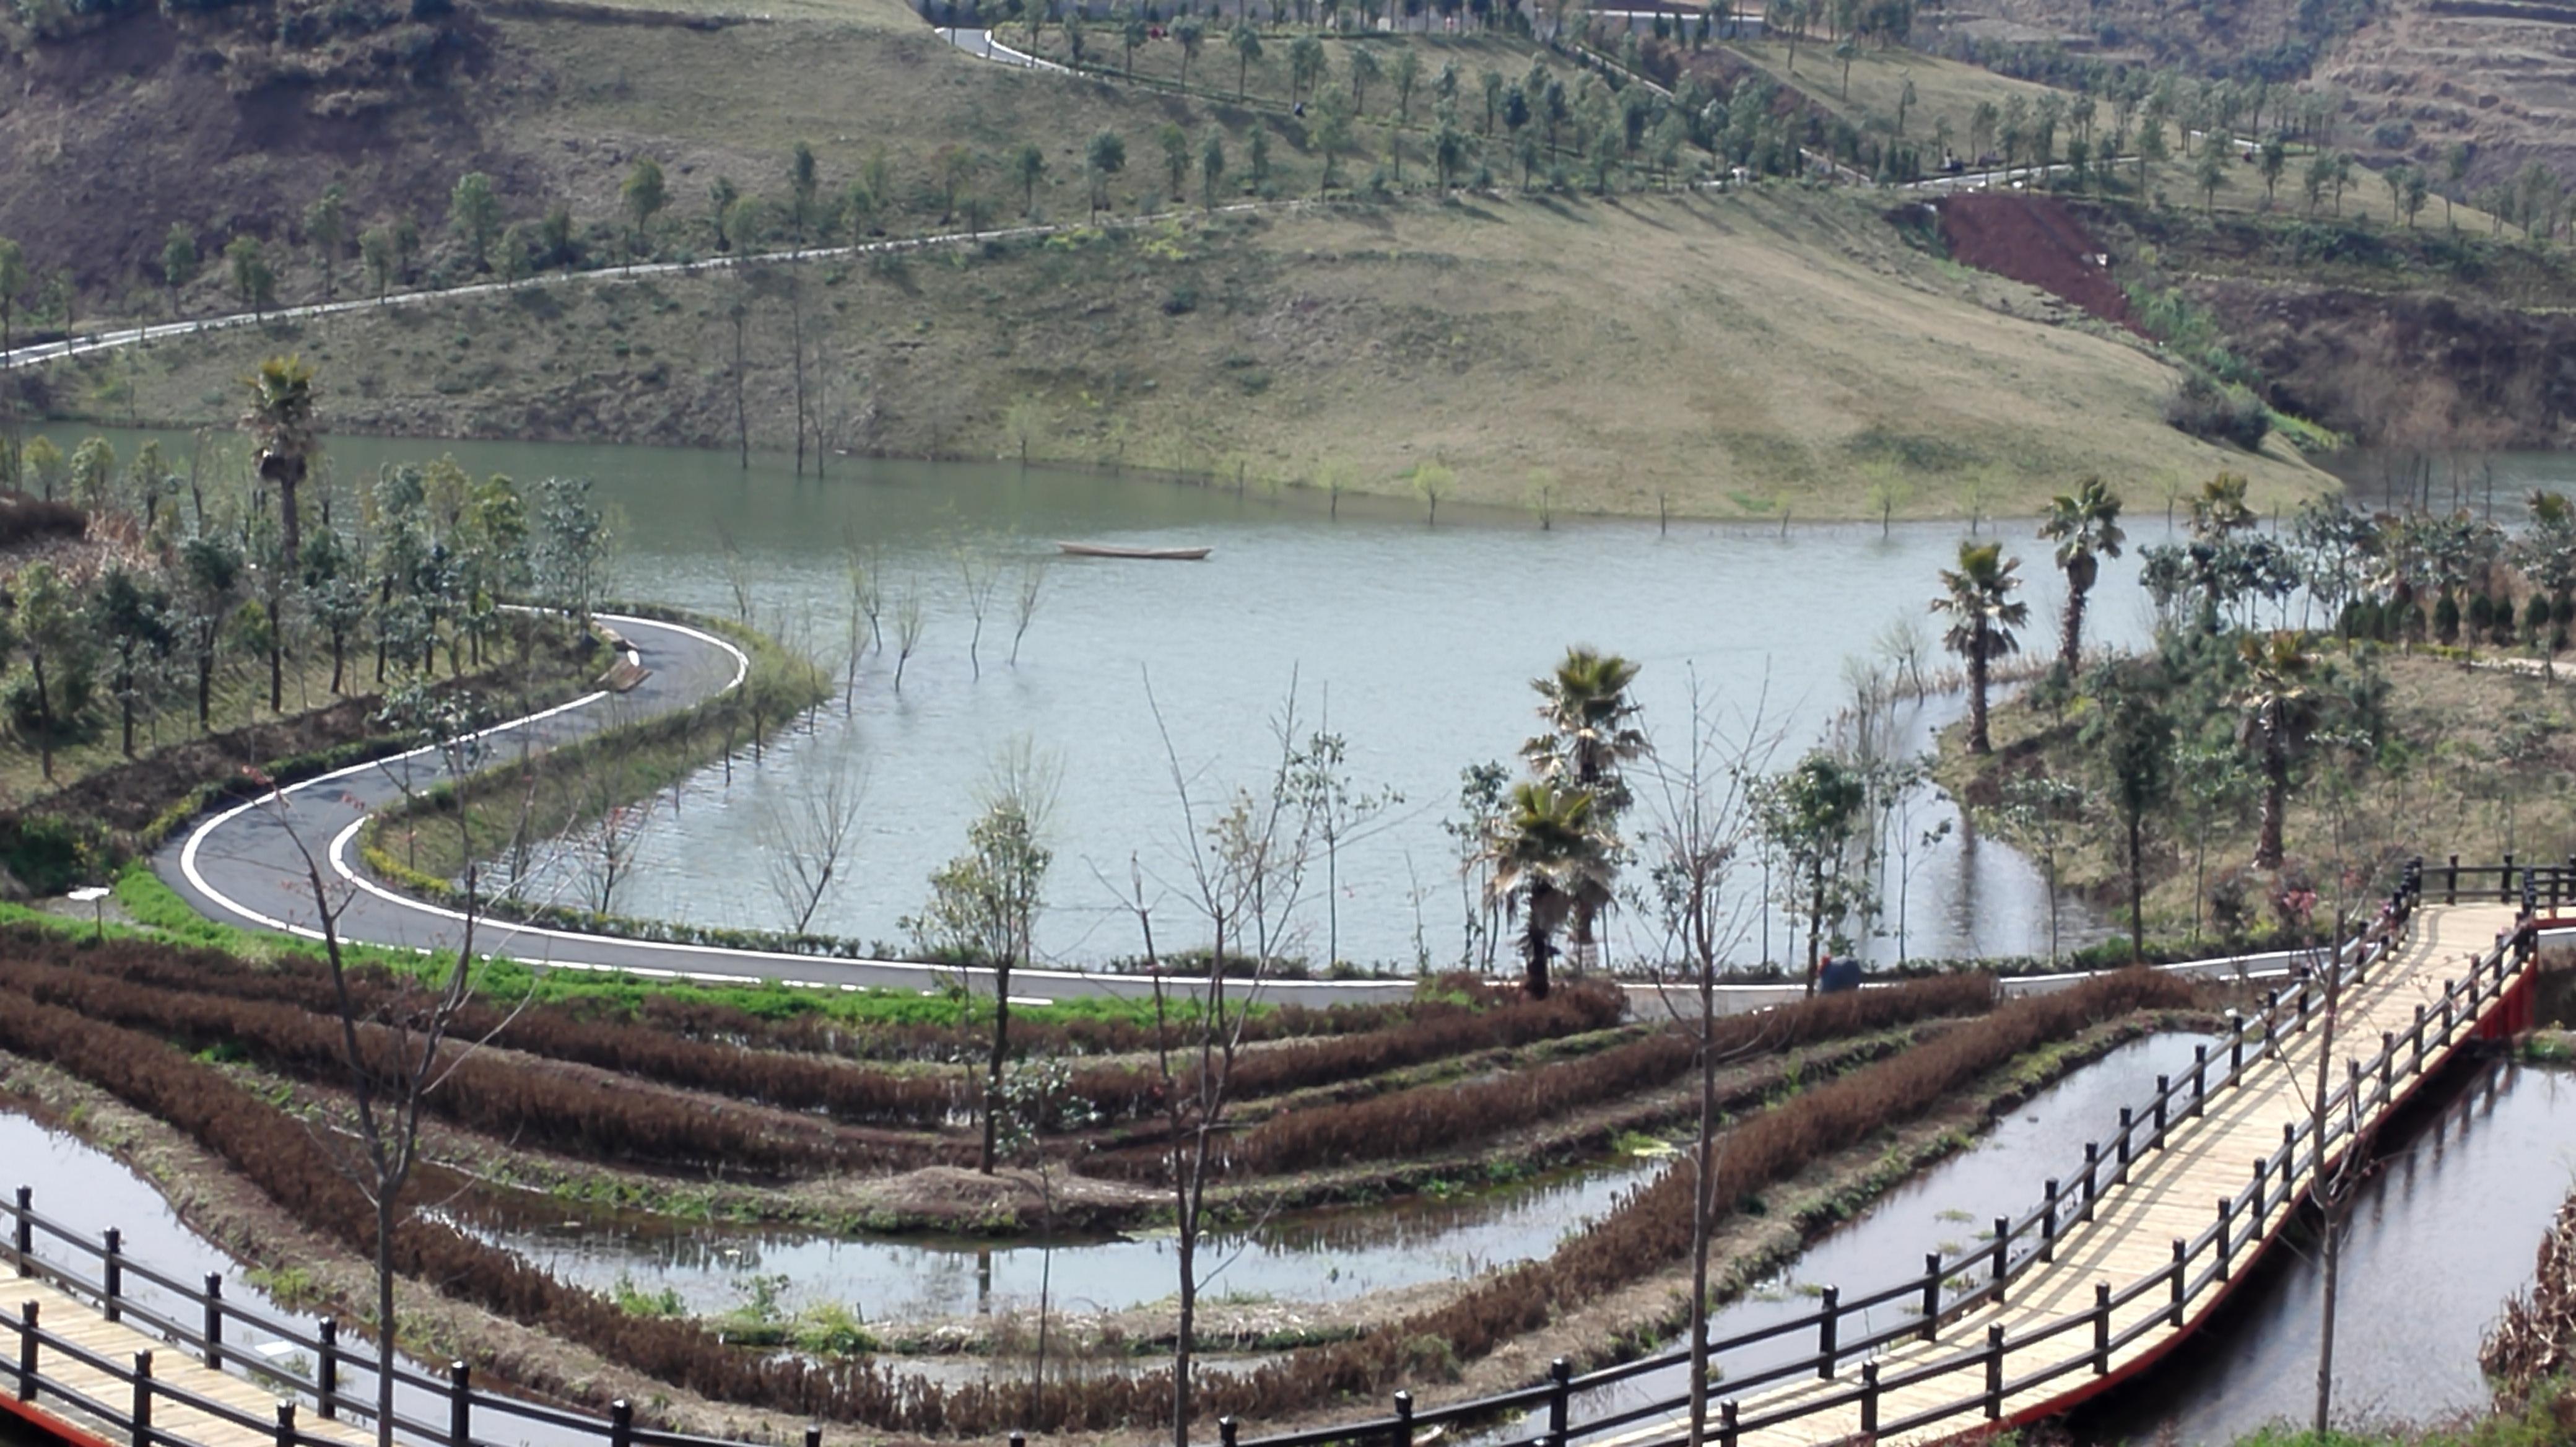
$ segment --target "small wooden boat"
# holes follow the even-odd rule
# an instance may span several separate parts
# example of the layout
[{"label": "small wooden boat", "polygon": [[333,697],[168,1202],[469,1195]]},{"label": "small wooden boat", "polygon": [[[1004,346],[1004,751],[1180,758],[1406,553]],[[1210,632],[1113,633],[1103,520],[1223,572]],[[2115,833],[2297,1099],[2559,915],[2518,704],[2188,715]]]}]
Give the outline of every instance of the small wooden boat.
[{"label": "small wooden boat", "polygon": [[1056,544],[1062,554],[1072,556],[1148,560],[1203,560],[1213,551],[1210,547],[1156,548],[1060,541]]}]

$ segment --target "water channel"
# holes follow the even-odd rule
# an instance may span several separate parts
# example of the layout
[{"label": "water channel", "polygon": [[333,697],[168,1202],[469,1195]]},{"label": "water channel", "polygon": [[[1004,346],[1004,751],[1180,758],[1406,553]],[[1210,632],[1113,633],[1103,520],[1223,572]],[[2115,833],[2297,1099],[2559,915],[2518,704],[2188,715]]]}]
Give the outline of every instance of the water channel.
[{"label": "water channel", "polygon": [[[1634,691],[1659,739],[1686,735],[1693,678],[1726,729],[1777,737],[1776,766],[1817,740],[1848,697],[1846,658],[1884,660],[1890,636],[1912,637],[1929,669],[1945,661],[1925,607],[1961,535],[1957,525],[1674,524],[1557,518],[1448,505],[1432,529],[1408,501],[1270,497],[1144,480],[993,465],[841,460],[827,479],[798,478],[778,460],[666,449],[333,438],[332,471],[342,495],[384,461],[451,454],[472,473],[591,475],[620,518],[619,592],[715,613],[736,611],[735,578],[759,622],[835,665],[846,657],[853,557],[875,570],[890,601],[918,595],[926,627],[897,692],[891,656],[868,656],[850,710],[834,710],[727,789],[712,770],[656,817],[616,909],[742,927],[785,923],[759,866],[765,826],[783,800],[844,769],[865,777],[862,859],[821,907],[817,929],[894,943],[938,864],[963,848],[964,823],[997,755],[1022,739],[1058,760],[1062,778],[1041,955],[1091,965],[1139,951],[1133,918],[1114,904],[1133,855],[1152,878],[1175,879],[1183,827],[1163,731],[1198,799],[1265,782],[1278,754],[1273,722],[1295,685],[1299,730],[1343,734],[1353,783],[1403,795],[1342,849],[1334,904],[1317,877],[1304,906],[1302,953],[1319,960],[1336,928],[1343,959],[1446,967],[1459,959],[1466,906],[1451,835],[1461,768],[1512,759],[1534,725],[1529,681],[1577,641],[1614,649],[1645,665]],[[1954,828],[1912,870],[1903,945],[1914,956],[2024,955],[2046,948],[2045,890],[2027,861]],[[2100,643],[2135,644],[2149,628],[2133,549],[2105,567],[2089,618]],[[2025,521],[1991,524],[2023,560],[2033,653],[2050,648],[2063,583]],[[1212,546],[1202,564],[1057,559],[1055,539]],[[1040,603],[1012,664],[1013,597],[1029,568],[1043,567]],[[975,664],[967,568],[998,580]],[[1788,953],[1785,930],[1748,927],[1741,958]],[[1906,827],[1917,838],[1949,816],[1947,803],[1927,798]],[[1956,705],[1945,699],[1899,725],[1918,741]],[[1646,922],[1624,918],[1611,940],[1614,954],[1646,945]],[[1186,934],[1186,909],[1166,895],[1157,936]],[[2081,906],[2064,909],[2067,943],[2087,937]],[[1895,956],[1895,918],[1863,952]],[[2164,535],[2162,516],[2139,516],[2134,542]],[[110,440],[128,458],[146,434],[116,432]],[[161,434],[172,457],[189,456],[187,438]]]},{"label": "water channel", "polygon": [[[2487,1058],[2457,1066],[2398,1133],[2354,1220],[2346,1261],[2340,1411],[2350,1418],[2430,1418],[2480,1405],[2475,1348],[2508,1294],[2529,1283],[2532,1254],[2576,1167],[2576,1077]],[[675,1290],[694,1311],[736,1306],[754,1275],[790,1277],[782,1304],[845,1303],[884,1323],[1032,1306],[1040,1249],[1032,1245],[827,1238],[751,1228],[620,1224],[523,1197],[508,1210],[487,1203],[457,1208],[472,1228],[579,1284]],[[1923,1252],[1973,1244],[1985,1220],[2026,1208],[2032,1181],[2108,1130],[2119,1106],[2189,1061],[2193,1036],[2159,1036],[2132,1043],[2034,1097],[1973,1148],[1922,1173],[1719,1314],[1713,1330],[1729,1335],[1806,1313],[1825,1284],[1860,1291],[1919,1269]],[[1630,1161],[1441,1202],[1296,1214],[1223,1246],[1232,1261],[1208,1288],[1216,1296],[1322,1303],[1476,1272],[1542,1253],[1660,1165]],[[2072,1422],[2077,1441],[2146,1440],[2169,1432],[2185,1444],[2220,1444],[2276,1418],[2303,1416],[2312,1378],[2317,1274],[2306,1255],[2283,1252],[2247,1283],[2219,1322],[2146,1383],[2089,1408]],[[87,1230],[119,1225],[135,1257],[187,1273],[229,1268],[222,1252],[186,1229],[149,1185],[79,1141],[0,1111],[0,1154],[10,1183],[32,1183],[38,1207]],[[1167,1241],[1069,1242],[1053,1250],[1053,1302],[1069,1313],[1154,1302],[1169,1292]],[[1622,1390],[1638,1397],[1675,1392],[1680,1382],[1653,1376]],[[1764,1364],[1758,1351],[1724,1365],[1740,1373]],[[948,1375],[1002,1369],[960,1362],[937,1368]],[[232,1294],[275,1312],[266,1295],[246,1286]],[[1594,1416],[1611,1409],[1607,1396],[1583,1404]]]}]

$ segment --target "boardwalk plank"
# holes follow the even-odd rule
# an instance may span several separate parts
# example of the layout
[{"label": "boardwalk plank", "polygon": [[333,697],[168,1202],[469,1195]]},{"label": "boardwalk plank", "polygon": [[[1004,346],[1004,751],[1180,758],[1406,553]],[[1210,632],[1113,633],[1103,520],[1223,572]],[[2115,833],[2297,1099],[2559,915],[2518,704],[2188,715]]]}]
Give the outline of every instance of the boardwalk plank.
[{"label": "boardwalk plank", "polygon": [[[2196,1117],[2186,1099],[2171,1112],[2163,1148],[2145,1147],[2145,1118],[2125,1184],[2108,1160],[2090,1222],[2073,1210],[2059,1224],[2051,1263],[2035,1264],[2009,1287],[2003,1305],[1987,1304],[1941,1326],[1938,1341],[1895,1344],[1875,1358],[1886,1376],[1912,1371],[1984,1342],[1990,1326],[2003,1325],[2009,1341],[2091,1310],[2097,1281],[2119,1288],[2170,1273],[2173,1239],[2194,1240],[2218,1222],[2218,1201],[2228,1199],[2238,1232],[2246,1230],[2244,1198],[2258,1162],[2266,1163],[2262,1243],[2239,1241],[2229,1253],[2230,1278],[2248,1269],[2287,1215],[2276,1157],[2285,1125],[2305,1127],[2325,1031],[2320,1010],[2304,1028],[2283,1027],[2268,1053],[2249,1045],[2245,1078],[2206,1097]],[[2404,1041],[2422,1004],[2438,1028],[2442,992],[2516,926],[2516,910],[2504,904],[2418,905],[2405,939],[2341,1000],[2328,1089],[2341,1089],[2348,1074],[2341,1061],[2376,1055],[2383,1032]],[[1881,1395],[1883,1423],[1977,1396],[1986,1386],[1981,1359]],[[1743,1447],[1803,1447],[1849,1439],[1859,1433],[1858,1407],[1825,1409],[1743,1437]],[[1782,1385],[1741,1399],[1738,1410],[1748,1418],[1827,1399],[1856,1382],[1860,1362],[1843,1363],[1841,1380]],[[2035,1344],[2008,1346],[2004,1371],[2008,1381],[2073,1357],[2091,1347],[2091,1326],[2079,1325]],[[2186,1304],[2183,1327],[2160,1326],[2110,1354],[2113,1373],[2153,1353],[2216,1309],[2216,1293],[2205,1290]],[[2090,1368],[2080,1368],[2006,1397],[2004,1417],[2037,1410],[2095,1380]],[[2170,1301],[2160,1285],[2111,1313],[2113,1335],[2149,1321],[2170,1323]],[[1983,1407],[1975,1405],[1928,1428],[1881,1438],[1888,1443],[1930,1442],[1982,1424]],[[1678,1418],[1640,1424],[1593,1446],[1624,1447],[1675,1434]],[[2435,1073],[2466,1040],[2468,1014],[2450,1044],[2425,1050],[2424,1074]],[[2186,1267],[2195,1280],[2212,1264],[2205,1252]],[[2414,1080],[2401,1057],[2396,1087],[2401,1092]],[[2209,1061],[2213,1075],[2228,1068],[2223,1049]],[[2291,1199],[2307,1187],[2302,1173]]]}]

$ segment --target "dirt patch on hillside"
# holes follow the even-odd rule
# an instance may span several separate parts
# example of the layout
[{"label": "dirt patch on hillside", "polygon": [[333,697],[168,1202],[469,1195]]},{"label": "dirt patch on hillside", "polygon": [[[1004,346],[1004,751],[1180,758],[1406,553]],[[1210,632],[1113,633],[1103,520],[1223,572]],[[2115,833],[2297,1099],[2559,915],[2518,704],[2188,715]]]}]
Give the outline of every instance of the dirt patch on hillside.
[{"label": "dirt patch on hillside", "polygon": [[2384,294],[2326,287],[2295,287],[2238,280],[2189,282],[2187,291],[2219,318],[2232,344],[2262,371],[2271,405],[2319,421],[2371,444],[2471,449],[2560,449],[2576,447],[2576,365],[2576,316],[2563,311],[2519,310],[2446,294]]},{"label": "dirt patch on hillside", "polygon": [[1959,261],[2042,289],[2097,317],[2145,335],[2131,316],[2126,297],[2111,276],[2106,250],[2060,200],[2051,197],[2012,195],[1960,195],[1946,198],[1938,205],[1938,231],[1950,255]]}]

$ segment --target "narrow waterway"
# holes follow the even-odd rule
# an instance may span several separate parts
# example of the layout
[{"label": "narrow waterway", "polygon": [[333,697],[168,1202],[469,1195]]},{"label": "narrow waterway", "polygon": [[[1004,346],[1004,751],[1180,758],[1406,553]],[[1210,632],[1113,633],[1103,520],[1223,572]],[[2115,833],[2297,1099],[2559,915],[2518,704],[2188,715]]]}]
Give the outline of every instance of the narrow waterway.
[{"label": "narrow waterway", "polygon": [[[903,1323],[1035,1310],[1043,1276],[1053,1311],[1107,1313],[1164,1300],[1176,1292],[1175,1242],[1168,1233],[1054,1244],[828,1235],[563,1209],[563,1203],[515,1192],[481,1192],[453,1207],[458,1224],[567,1281],[605,1291],[623,1283],[649,1295],[671,1290],[690,1311],[708,1315],[740,1306],[764,1282],[782,1310],[838,1305],[873,1322]],[[1518,1184],[1280,1215],[1245,1233],[1218,1233],[1200,1246],[1205,1296],[1220,1301],[1338,1303],[1428,1282],[1456,1280],[1550,1252],[1561,1237],[1613,1208],[1620,1197],[1664,1168],[1660,1161],[1624,1159]]]},{"label": "narrow waterway", "polygon": [[[2336,1339],[2336,1420],[2340,1426],[2394,1420],[2423,1423],[2484,1409],[2490,1401],[2478,1367],[2478,1348],[2510,1295],[2531,1285],[2539,1242],[2576,1179],[2576,1073],[2497,1059],[2463,1061],[2438,1086],[2439,1094],[2408,1112],[2354,1210],[2341,1273]],[[2219,1447],[2277,1421],[2305,1426],[2313,1412],[2322,1279],[2311,1234],[2300,1232],[2231,1298],[2222,1315],[2152,1374],[2078,1413],[2069,1424],[2079,1442],[2176,1442],[2183,1447]]]},{"label": "narrow waterway", "polygon": [[[1953,1254],[1988,1236],[1995,1216],[2017,1216],[2039,1203],[2039,1182],[2081,1160],[2084,1141],[2101,1139],[2116,1129],[2118,1110],[2153,1095],[2155,1077],[2188,1072],[2195,1046],[2211,1043],[2210,1037],[2161,1033],[2130,1042],[2039,1092],[1968,1149],[1932,1166],[1814,1243],[1785,1269],[1711,1315],[1710,1338],[1723,1339],[1812,1314],[1821,1288],[1834,1286],[1855,1297],[1922,1273],[1926,1252]],[[1576,1423],[1688,1392],[1688,1369],[1676,1365],[1578,1400]],[[1803,1333],[1756,1344],[1715,1364],[1729,1376],[1741,1376],[1815,1353],[1816,1341]],[[1913,1317],[1908,1302],[1878,1308],[1885,1316],[1846,1317],[1843,1336],[1853,1340]]]}]

